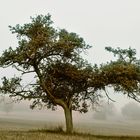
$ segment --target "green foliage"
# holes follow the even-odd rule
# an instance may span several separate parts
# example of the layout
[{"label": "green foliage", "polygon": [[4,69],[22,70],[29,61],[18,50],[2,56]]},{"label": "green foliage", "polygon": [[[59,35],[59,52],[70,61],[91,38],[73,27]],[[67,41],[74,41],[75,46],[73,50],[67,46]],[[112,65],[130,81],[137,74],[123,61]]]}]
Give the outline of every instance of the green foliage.
[{"label": "green foliage", "polygon": [[[9,49],[5,50],[0,59],[0,66],[4,68],[11,66],[21,72],[21,77],[15,77],[11,79],[3,78],[3,86],[1,86],[1,91],[4,93],[10,93],[11,98],[12,97],[18,96],[22,99],[34,99],[33,104],[30,106],[33,108],[37,105],[44,105],[50,108],[54,109],[56,105],[64,106],[64,104],[68,106],[74,110],[78,110],[81,112],[87,112],[87,108],[88,106],[85,100],[90,98],[87,96],[91,96],[90,99],[94,98],[90,94],[87,94],[88,90],[90,86],[88,80],[90,76],[92,71],[92,67],[85,61],[81,58],[80,53],[87,49],[88,49],[92,46],[87,45],[81,37],[75,33],[70,33],[64,29],[57,30],[53,28],[51,19],[50,15],[44,16],[40,15],[34,18],[31,18],[31,23],[25,24],[23,26],[17,25],[14,27],[10,26],[10,30],[17,35],[18,42],[19,46],[14,50],[10,47]],[[35,82],[27,85],[26,87],[21,84],[23,75],[29,74],[27,73],[33,73],[35,78]]]},{"label": "green foliage", "polygon": [[136,59],[136,50],[134,49],[128,48],[130,49],[119,49],[121,48],[114,49],[110,47],[107,47],[109,48],[105,48],[110,52],[113,52],[114,55],[118,57],[119,58],[115,61],[112,61],[109,63],[102,66],[101,67],[103,73],[102,73],[106,78],[106,83],[109,85],[113,86],[115,91],[123,92],[123,93],[128,95],[128,97],[132,98],[139,102],[140,101],[138,97],[140,92],[140,60]]},{"label": "green foliage", "polygon": [[[0,66],[4,68],[11,66],[15,68],[22,73],[21,77],[15,77],[11,79],[3,78],[3,86],[1,86],[1,91],[5,93],[10,93],[11,96],[19,96],[23,99],[34,99],[33,103],[32,108],[43,103],[49,108],[55,109],[54,106],[59,105],[63,106],[63,103],[66,103],[67,105],[72,107],[73,110],[78,110],[81,112],[87,112],[88,107],[90,106],[89,101],[95,103],[99,99],[99,95],[97,93],[98,90],[105,90],[106,86],[110,85],[114,87],[115,91],[124,91],[124,93],[130,93],[127,95],[134,97],[135,93],[139,93],[140,69],[140,61],[136,59],[136,50],[131,48],[127,49],[119,49],[121,48],[114,49],[110,47],[106,47],[106,50],[113,53],[118,59],[115,61],[108,62],[107,64],[103,64],[99,67],[95,64],[93,67],[80,57],[80,53],[87,49],[91,47],[84,42],[83,38],[79,37],[76,33],[70,33],[64,29],[56,30],[52,25],[51,17],[49,14],[46,16],[40,15],[34,18],[31,17],[31,23],[25,24],[23,26],[17,25],[14,27],[10,26],[10,30],[17,35],[19,45],[14,51],[11,47],[5,51],[0,58]],[[24,75],[30,73],[34,73],[36,81],[25,88],[21,83],[23,74]],[[58,99],[63,100],[61,104]]]},{"label": "green foliage", "polygon": [[131,48],[130,46],[128,49],[122,49],[118,47],[117,49],[116,49],[109,47],[104,48],[108,51],[113,53],[115,57],[116,55],[118,58],[118,60],[128,62],[129,63],[137,61],[136,59],[136,55],[135,57],[136,53],[136,50]]}]

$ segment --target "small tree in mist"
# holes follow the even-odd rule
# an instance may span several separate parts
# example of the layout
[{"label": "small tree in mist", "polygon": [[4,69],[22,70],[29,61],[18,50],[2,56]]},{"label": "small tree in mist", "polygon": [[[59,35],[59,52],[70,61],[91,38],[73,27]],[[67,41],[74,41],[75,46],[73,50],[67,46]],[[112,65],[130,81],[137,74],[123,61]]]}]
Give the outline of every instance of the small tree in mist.
[{"label": "small tree in mist", "polygon": [[122,108],[121,112],[124,117],[131,120],[140,120],[140,106],[138,104],[131,102],[127,104]]},{"label": "small tree in mist", "polygon": [[98,108],[97,106],[97,111],[93,113],[93,118],[97,120],[105,120],[109,119],[115,115],[116,113],[116,109],[113,103],[105,103],[101,104]]},{"label": "small tree in mist", "polygon": [[13,111],[14,104],[12,100],[11,99],[11,98],[3,96],[1,96],[0,100],[1,98],[0,103],[0,110],[6,112],[7,115],[8,113]]},{"label": "small tree in mist", "polygon": [[4,96],[2,95],[0,95],[0,112],[2,109],[2,104],[4,100]]},{"label": "small tree in mist", "polygon": [[3,106],[3,111],[7,113],[5,114],[8,114],[13,111],[14,104],[10,99],[6,99],[5,101],[4,99]]},{"label": "small tree in mist", "polygon": [[[0,88],[1,92],[5,94],[10,94],[10,97],[16,97],[20,100],[26,99],[33,100],[32,108],[36,107],[37,105],[41,106],[45,106],[48,108],[56,109],[57,105],[62,107],[64,110],[66,121],[66,130],[69,134],[73,131],[72,110],[78,111],[82,113],[86,113],[92,104],[94,104],[98,102],[100,95],[98,91],[100,90],[104,91],[108,98],[110,99],[106,90],[106,86],[113,86],[115,91],[120,92],[120,91],[132,98],[138,101],[137,94],[139,93],[140,71],[139,65],[135,57],[135,50],[130,48],[127,50],[116,49],[109,48],[111,47],[105,48],[109,51],[120,57],[116,61],[112,62],[112,61],[102,65],[98,67],[96,64],[92,66],[83,59],[80,54],[90,48],[92,46],[87,45],[84,40],[75,33],[70,33],[64,29],[57,30],[53,28],[51,19],[50,15],[44,16],[40,15],[35,18],[31,18],[32,22],[24,25],[23,26],[17,25],[14,27],[10,26],[10,30],[17,35],[18,42],[18,46],[14,49],[10,48],[4,51],[0,58],[0,66],[4,68],[11,67],[11,66],[21,72],[21,76],[17,77],[10,78],[4,77],[2,79],[2,84]],[[34,76],[32,82],[24,83],[24,75],[30,75]]]}]

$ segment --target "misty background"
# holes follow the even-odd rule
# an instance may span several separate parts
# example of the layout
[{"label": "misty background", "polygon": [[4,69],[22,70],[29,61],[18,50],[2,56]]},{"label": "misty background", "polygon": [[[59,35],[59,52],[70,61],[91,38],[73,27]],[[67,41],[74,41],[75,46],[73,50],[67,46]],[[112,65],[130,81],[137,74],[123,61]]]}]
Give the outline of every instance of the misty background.
[{"label": "misty background", "polygon": [[[106,122],[120,122],[135,121],[140,121],[140,105],[134,101],[129,102],[124,105],[120,108],[117,107],[114,102],[109,102],[105,100],[102,100],[99,105],[92,109],[87,113],[86,114],[82,114],[78,112],[73,112],[74,122],[80,123],[85,122],[99,121]],[[33,110],[29,108],[31,103],[30,101],[13,102],[11,98],[4,96],[2,96],[0,102],[0,118],[8,118],[25,120],[29,120],[40,121],[38,120],[47,121],[52,121],[58,123],[63,123],[65,120],[63,111],[59,106],[58,109],[54,111],[46,109],[47,108],[37,108],[33,109]]]}]

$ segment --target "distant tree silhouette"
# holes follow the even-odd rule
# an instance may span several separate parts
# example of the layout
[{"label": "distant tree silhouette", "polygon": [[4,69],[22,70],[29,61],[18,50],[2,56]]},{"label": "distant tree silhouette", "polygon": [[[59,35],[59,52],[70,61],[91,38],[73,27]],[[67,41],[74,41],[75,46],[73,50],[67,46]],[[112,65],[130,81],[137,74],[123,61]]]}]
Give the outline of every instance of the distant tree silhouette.
[{"label": "distant tree silhouette", "polygon": [[121,111],[122,115],[128,119],[135,120],[140,120],[140,105],[137,104],[133,102],[129,102],[131,103],[126,104],[122,109]]},{"label": "distant tree silhouette", "polygon": [[115,115],[116,111],[116,109],[113,103],[105,103],[104,101],[104,103],[100,105],[97,109],[98,110],[94,112],[93,117],[95,119],[100,120],[104,120],[109,119]]}]

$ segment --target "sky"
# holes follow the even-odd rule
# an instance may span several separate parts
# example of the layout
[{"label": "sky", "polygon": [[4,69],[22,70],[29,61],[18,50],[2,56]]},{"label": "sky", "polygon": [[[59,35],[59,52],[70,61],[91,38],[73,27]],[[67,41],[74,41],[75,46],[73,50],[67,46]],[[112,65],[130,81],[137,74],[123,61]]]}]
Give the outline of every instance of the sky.
[{"label": "sky", "polygon": [[140,43],[139,39],[140,33],[140,15],[139,17],[140,9],[140,0],[76,0],[72,0],[68,1],[64,0],[14,0],[11,1],[7,0],[0,0],[0,17],[1,21],[0,32],[1,30],[0,37],[1,43],[0,52],[1,52],[10,46],[15,47],[17,41],[15,35],[12,35],[8,27],[10,25],[14,26],[17,24],[21,24],[21,25],[25,23],[30,22],[30,16],[35,16],[39,14],[43,14],[44,15],[48,13],[52,14],[52,20],[54,21],[54,25],[59,28],[64,28],[71,32],[75,32],[85,39],[86,43],[92,45],[93,47],[90,52],[87,56],[88,60],[93,63],[101,63],[108,60],[112,59],[112,55],[106,52],[104,49],[106,46],[126,48],[130,47],[137,49],[137,53],[140,54],[140,48],[139,50]]},{"label": "sky", "polygon": [[[68,0],[10,0],[12,1],[6,0],[0,0],[0,43],[1,41],[0,48],[0,54],[6,49],[10,46],[17,47],[17,40],[15,35],[12,35],[8,27],[9,25],[14,26],[17,24],[23,25],[22,24],[30,22],[30,16],[35,16],[41,14],[45,15],[49,13],[52,15],[52,19],[56,28],[65,28],[70,32],[74,32],[78,34],[85,39],[86,43],[94,46],[90,50],[85,57],[91,64],[98,63],[96,64],[104,63],[113,59],[113,55],[106,52],[104,48],[107,46],[110,46],[114,48],[118,47],[122,48],[126,48],[131,47],[137,50],[137,55],[139,59],[140,53],[140,14],[139,16],[140,10],[140,0]],[[122,96],[119,95],[114,97],[114,94],[113,96],[117,101],[117,106],[120,106],[127,102],[128,100]],[[2,71],[1,74],[2,76],[6,74],[6,71]]]}]

